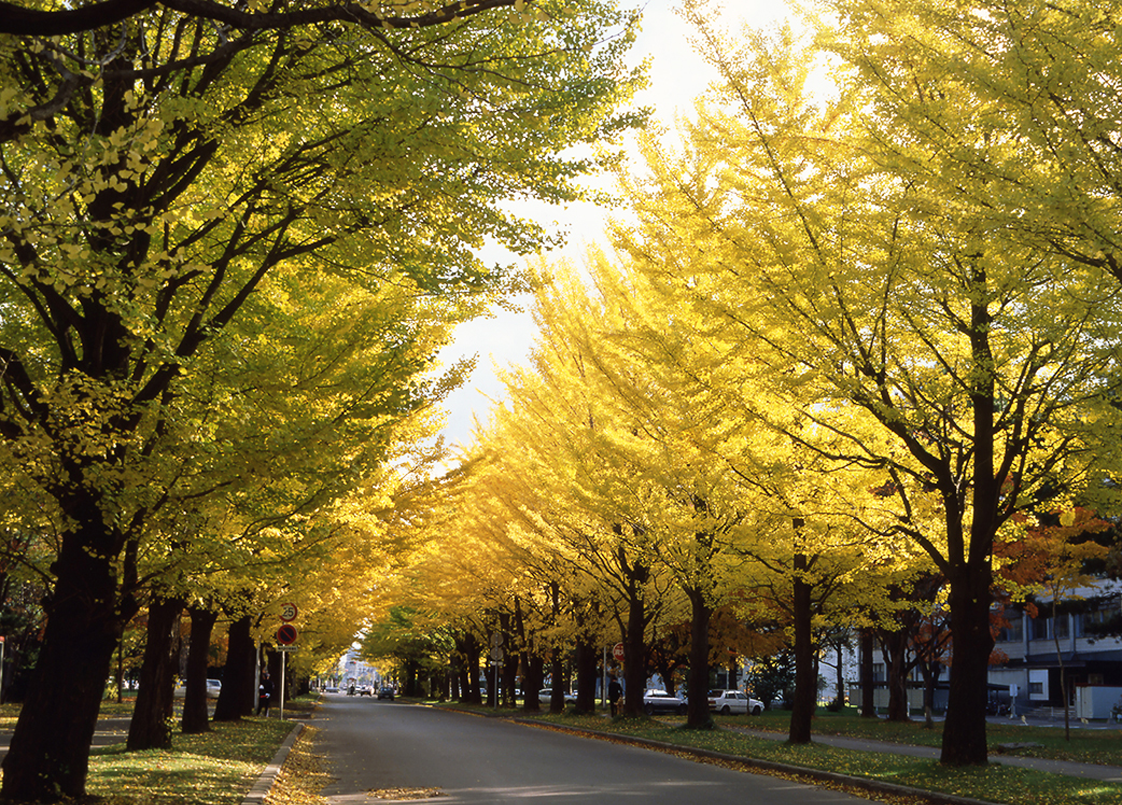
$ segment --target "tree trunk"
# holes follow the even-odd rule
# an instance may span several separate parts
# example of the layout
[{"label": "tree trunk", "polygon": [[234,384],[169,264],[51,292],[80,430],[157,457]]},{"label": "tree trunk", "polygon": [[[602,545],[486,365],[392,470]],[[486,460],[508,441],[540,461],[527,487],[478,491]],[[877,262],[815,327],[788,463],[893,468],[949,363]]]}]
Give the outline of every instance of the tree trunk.
[{"label": "tree trunk", "polygon": [[111,559],[92,547],[105,542],[102,531],[89,527],[84,531],[64,534],[61,549],[54,566],[57,576],[54,588],[45,605],[48,620],[35,670],[3,764],[3,780],[0,796],[11,801],[54,801],[63,796],[83,797],[88,770],[88,755],[115,649],[124,625],[136,610],[128,602],[117,607],[117,581]]},{"label": "tree trunk", "polygon": [[600,652],[587,636],[580,636],[578,640],[575,651],[575,658],[577,687],[575,712],[583,714],[590,714],[596,711],[596,692],[599,676],[597,672]]},{"label": "tree trunk", "polygon": [[461,650],[467,675],[467,688],[464,692],[465,700],[472,704],[482,704],[482,697],[480,693],[480,674],[479,670],[480,658],[480,645],[473,634],[469,633],[463,636],[461,644]]},{"label": "tree trunk", "polygon": [[217,618],[217,613],[202,607],[193,606],[189,608],[191,622],[190,639],[185,687],[185,694],[182,719],[182,731],[186,734],[194,734],[209,731],[209,719],[207,681],[207,671],[209,664],[209,654],[212,631]]},{"label": "tree trunk", "polygon": [[170,724],[173,713],[176,660],[178,653],[177,639],[184,602],[178,598],[155,598],[149,606],[148,624],[146,644],[140,675],[137,699],[130,725],[127,743],[128,751],[135,751],[158,748],[169,748],[171,744]]},{"label": "tree trunk", "polygon": [[806,554],[796,554],[793,563],[795,574],[793,586],[793,615],[795,670],[795,689],[788,741],[792,744],[804,744],[811,742],[811,729],[816,703],[817,682],[814,668],[811,587],[801,575],[809,568]]},{"label": "tree trunk", "polygon": [[551,666],[550,675],[552,680],[551,689],[550,714],[558,714],[564,711],[566,687],[563,679],[564,665],[560,649],[555,647],[551,651]]},{"label": "tree trunk", "polygon": [[213,721],[238,721],[244,716],[252,715],[257,701],[257,692],[255,686],[256,664],[256,653],[251,634],[252,623],[250,616],[246,615],[232,622],[228,630],[228,640],[227,661],[223,675],[223,686],[216,704]]},{"label": "tree trunk", "polygon": [[882,651],[887,669],[889,697],[887,721],[900,723],[909,721],[909,707],[907,697],[907,657],[908,629],[899,629],[893,632],[881,631]]},{"label": "tree trunk", "polygon": [[861,717],[876,718],[874,666],[874,634],[871,629],[867,629],[862,632],[860,640],[861,664],[861,693],[862,697],[861,704]]},{"label": "tree trunk", "polygon": [[623,635],[624,651],[624,702],[622,715],[626,717],[638,717],[643,714],[643,699],[646,677],[645,660],[644,662],[646,614],[643,599],[636,588],[630,596],[629,604],[627,632]]},{"label": "tree trunk", "polygon": [[536,654],[524,653],[523,658],[524,675],[523,680],[523,709],[527,712],[541,712],[540,692],[544,679],[544,658]]},{"label": "tree trunk", "polygon": [[712,609],[707,602],[703,591],[696,588],[689,588],[686,592],[691,604],[691,638],[689,655],[690,671],[687,689],[687,728],[706,729],[713,727],[713,721],[709,711],[707,694],[709,650],[709,631]]},{"label": "tree trunk", "polygon": [[950,577],[950,607],[953,653],[950,669],[948,709],[944,726],[940,762],[954,766],[987,764],[986,721],[987,688],[989,659],[994,643],[989,621],[990,599],[990,576],[988,562],[983,569],[960,568]]}]

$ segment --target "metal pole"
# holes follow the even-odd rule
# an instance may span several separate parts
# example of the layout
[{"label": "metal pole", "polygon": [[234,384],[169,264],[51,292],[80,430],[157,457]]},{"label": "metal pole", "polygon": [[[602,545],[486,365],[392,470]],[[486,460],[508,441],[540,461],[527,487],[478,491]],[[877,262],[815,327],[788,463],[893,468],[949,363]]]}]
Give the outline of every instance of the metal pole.
[{"label": "metal pole", "polygon": [[281,674],[280,687],[280,720],[284,721],[285,678],[286,674],[285,670],[286,664],[287,651],[282,650]]},{"label": "metal pole", "polygon": [[607,658],[607,646],[605,645],[603,649],[602,672],[601,700],[602,708],[606,710],[608,706],[607,677],[608,673]]}]

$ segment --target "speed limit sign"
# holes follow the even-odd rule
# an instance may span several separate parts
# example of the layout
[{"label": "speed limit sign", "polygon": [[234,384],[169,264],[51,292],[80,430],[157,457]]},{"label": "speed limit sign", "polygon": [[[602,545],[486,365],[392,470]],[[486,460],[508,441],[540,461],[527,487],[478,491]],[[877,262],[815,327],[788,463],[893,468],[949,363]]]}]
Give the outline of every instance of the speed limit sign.
[{"label": "speed limit sign", "polygon": [[290,622],[296,619],[298,612],[296,605],[292,603],[286,603],[282,605],[280,619],[284,622]]}]

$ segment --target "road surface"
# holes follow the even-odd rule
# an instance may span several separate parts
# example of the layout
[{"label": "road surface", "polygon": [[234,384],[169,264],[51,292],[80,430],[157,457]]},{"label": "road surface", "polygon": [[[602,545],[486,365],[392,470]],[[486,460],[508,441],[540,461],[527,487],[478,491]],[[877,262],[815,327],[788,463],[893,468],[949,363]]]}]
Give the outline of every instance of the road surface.
[{"label": "road surface", "polygon": [[435,802],[450,805],[547,802],[551,805],[603,805],[631,802],[647,805],[735,805],[868,805],[869,800],[768,776],[733,771],[660,753],[518,724],[502,720],[374,699],[327,695],[313,723],[321,732],[316,747],[330,762],[334,780],[322,793],[331,805],[373,804],[380,801],[375,792],[415,793],[429,788]]}]

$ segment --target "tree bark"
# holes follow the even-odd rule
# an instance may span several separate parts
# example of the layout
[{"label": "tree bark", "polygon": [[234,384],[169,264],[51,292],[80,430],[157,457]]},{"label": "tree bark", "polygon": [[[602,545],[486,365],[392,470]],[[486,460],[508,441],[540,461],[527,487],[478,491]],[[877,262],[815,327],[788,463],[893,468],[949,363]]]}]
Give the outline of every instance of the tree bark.
[{"label": "tree bark", "polygon": [[188,654],[184,704],[181,724],[183,733],[193,734],[209,731],[209,716],[207,682],[207,671],[209,664],[209,654],[212,631],[217,618],[217,613],[206,608],[194,606],[189,608],[191,623],[189,652]]},{"label": "tree bark", "polygon": [[564,668],[561,650],[555,647],[551,651],[551,660],[550,675],[552,680],[550,708],[550,713],[557,714],[563,712],[565,705],[564,695],[566,691],[566,686],[563,680]]},{"label": "tree bark", "polygon": [[578,639],[575,651],[576,679],[577,684],[575,713],[590,714],[596,712],[596,692],[599,676],[597,672],[600,652],[588,636],[582,635]]},{"label": "tree bark", "polygon": [[887,720],[900,723],[909,721],[909,707],[907,699],[907,678],[908,666],[906,654],[910,629],[900,628],[891,632],[884,630],[880,631],[882,650],[886,665],[889,696]]},{"label": "tree bark", "polygon": [[713,727],[713,721],[709,711],[707,694],[709,650],[709,627],[713,609],[707,602],[703,591],[695,587],[686,590],[691,606],[691,638],[689,655],[690,671],[687,688],[687,727],[695,729],[706,729]]},{"label": "tree bark", "polygon": [[171,747],[171,720],[173,715],[175,672],[180,618],[184,605],[183,599],[157,597],[150,603],[146,645],[141,669],[137,698],[127,740],[127,748],[131,751]]},{"label": "tree bark", "polygon": [[860,644],[861,660],[861,693],[862,697],[861,706],[861,717],[876,718],[874,666],[874,634],[872,629],[866,629],[861,632]]},{"label": "tree bark", "polygon": [[950,595],[951,627],[954,644],[950,669],[948,709],[944,726],[940,762],[951,766],[980,765],[988,763],[985,722],[989,658],[994,644],[989,622],[990,594],[989,563],[984,569],[961,568],[952,578]]},{"label": "tree bark", "polygon": [[645,649],[645,640],[646,614],[643,599],[634,589],[629,601],[627,628],[624,638],[624,702],[622,715],[626,717],[638,717],[643,714],[643,699],[646,677],[644,657]]},{"label": "tree bark", "polygon": [[788,741],[792,744],[804,744],[811,742],[811,728],[816,703],[817,681],[814,669],[811,586],[803,579],[803,573],[809,568],[806,554],[797,553],[794,557],[793,566],[795,573],[793,588],[793,613],[795,672],[795,689]]},{"label": "tree bark", "polygon": [[117,580],[111,558],[93,547],[105,542],[103,530],[90,524],[82,530],[64,534],[59,555],[54,565],[57,583],[44,605],[48,618],[35,671],[30,679],[27,696],[4,760],[1,796],[10,801],[54,801],[64,796],[83,797],[88,770],[88,755],[115,649],[126,621],[136,612],[129,599],[117,605]]},{"label": "tree bark", "polygon": [[251,634],[252,623],[250,616],[245,615],[231,623],[228,632],[227,662],[223,676],[223,686],[216,704],[213,721],[237,721],[252,714],[256,705],[257,693],[255,688],[256,654]]}]

